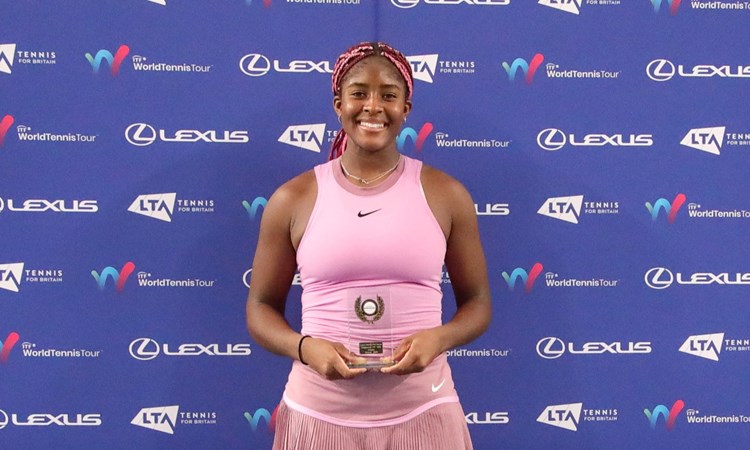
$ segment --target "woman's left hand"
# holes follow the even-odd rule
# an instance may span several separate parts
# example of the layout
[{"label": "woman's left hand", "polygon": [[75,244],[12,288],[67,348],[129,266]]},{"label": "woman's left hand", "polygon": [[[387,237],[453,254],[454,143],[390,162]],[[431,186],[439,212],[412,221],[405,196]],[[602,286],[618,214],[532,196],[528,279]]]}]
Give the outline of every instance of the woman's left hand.
[{"label": "woman's left hand", "polygon": [[418,332],[404,339],[396,349],[393,358],[397,362],[395,365],[379,369],[382,373],[402,375],[419,372],[421,372],[441,353],[440,340],[440,334],[436,328]]}]

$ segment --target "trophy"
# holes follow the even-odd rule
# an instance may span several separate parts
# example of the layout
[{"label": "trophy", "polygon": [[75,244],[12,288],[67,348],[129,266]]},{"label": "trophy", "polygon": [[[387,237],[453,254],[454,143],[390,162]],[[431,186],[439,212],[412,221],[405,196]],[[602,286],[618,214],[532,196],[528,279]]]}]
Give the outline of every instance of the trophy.
[{"label": "trophy", "polygon": [[348,363],[348,367],[373,369],[394,365],[393,355],[395,348],[395,343],[392,334],[392,325],[391,316],[392,308],[389,287],[381,287],[375,288],[353,289],[347,290],[348,318],[348,327],[349,335],[347,348],[359,357],[357,361]]}]

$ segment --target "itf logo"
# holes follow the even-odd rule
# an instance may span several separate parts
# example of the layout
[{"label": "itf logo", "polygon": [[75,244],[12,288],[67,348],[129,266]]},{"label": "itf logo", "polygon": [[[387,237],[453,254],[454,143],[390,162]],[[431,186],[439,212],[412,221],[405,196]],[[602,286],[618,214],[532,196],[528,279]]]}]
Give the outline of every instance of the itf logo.
[{"label": "itf logo", "polygon": [[102,60],[106,60],[110,66],[111,70],[112,76],[117,76],[119,72],[121,64],[130,51],[129,47],[126,45],[121,45],[113,56],[110,51],[103,49],[99,50],[94,57],[89,52],[84,55],[91,65],[94,73],[98,75]]},{"label": "itf logo", "polygon": [[518,278],[522,279],[525,285],[525,292],[529,293],[532,291],[534,283],[537,278],[543,271],[543,265],[537,261],[528,273],[524,268],[515,268],[510,275],[504,271],[502,275],[509,287],[509,290],[513,291]]},{"label": "itf logo", "polygon": [[2,146],[3,142],[8,131],[14,122],[14,117],[10,115],[5,115],[0,122],[0,146]]},{"label": "itf logo", "polygon": [[134,263],[127,261],[119,272],[111,266],[104,268],[100,274],[94,270],[90,271],[98,285],[100,290],[104,291],[108,277],[112,278],[115,284],[117,293],[122,291],[128,278],[133,272],[135,269]]},{"label": "itf logo", "polygon": [[325,131],[326,125],[322,122],[321,124],[299,125],[289,126],[278,139],[279,142],[314,152],[320,153]]},{"label": "itf logo", "polygon": [[506,62],[503,62],[502,65],[506,72],[510,81],[514,81],[518,70],[523,71],[525,78],[525,82],[530,85],[532,83],[535,73],[544,61],[544,56],[539,53],[535,54],[530,63],[521,58],[516,58],[510,65]]},{"label": "itf logo", "polygon": [[0,73],[11,74],[15,56],[16,50],[16,44],[0,44]]},{"label": "itf logo", "polygon": [[711,128],[707,128],[691,129],[682,140],[680,143],[685,146],[716,155],[720,155],[720,151],[723,145],[726,127],[713,127]]},{"label": "itf logo", "polygon": [[251,220],[255,220],[257,215],[260,208],[265,208],[267,204],[267,199],[263,197],[256,197],[251,204],[244,200],[242,201],[243,206],[247,212]]},{"label": "itf logo", "polygon": [[165,193],[161,194],[151,194],[138,196],[129,207],[128,211],[148,217],[168,222],[171,222],[176,200],[176,193]]},{"label": "itf logo", "polygon": [[672,203],[671,203],[664,198],[659,198],[653,205],[647,201],[645,205],[652,217],[653,222],[657,220],[661,210],[664,210],[668,215],[668,222],[673,224],[676,219],[677,214],[686,200],[686,196],[682,193],[678,193]]},{"label": "itf logo", "polygon": [[714,334],[700,335],[689,336],[679,349],[679,351],[685,353],[714,361],[719,361],[719,355],[720,355],[724,338],[724,333],[718,333]]},{"label": "itf logo", "polygon": [[15,332],[11,332],[4,341],[0,341],[0,362],[5,364],[8,360],[10,352],[14,346],[20,339],[19,334]]},{"label": "itf logo", "polygon": [[257,431],[261,419],[264,420],[267,426],[267,430],[273,433],[275,429],[275,425],[277,409],[271,414],[267,409],[263,408],[258,408],[253,415],[248,412],[244,412],[244,416],[250,425],[253,432]]},{"label": "itf logo", "polygon": [[415,79],[429,83],[433,83],[433,77],[436,71],[439,54],[431,54],[429,55],[417,55],[406,57],[412,68],[413,75]]},{"label": "itf logo", "polygon": [[576,403],[574,404],[552,405],[547,407],[540,415],[537,419],[538,422],[565,429],[571,431],[577,431],[577,427],[579,423],[582,409],[582,403]]},{"label": "itf logo", "polygon": [[682,400],[677,400],[669,410],[663,405],[659,405],[654,408],[653,412],[647,409],[644,409],[644,413],[649,421],[652,429],[655,429],[660,416],[664,418],[666,422],[667,429],[672,430],[678,415],[681,412],[685,405]]},{"label": "itf logo", "polygon": [[174,434],[174,430],[176,423],[179,410],[179,406],[175,406],[144,408],[140,410],[132,420],[131,424],[142,427],[169,434]]},{"label": "itf logo", "polygon": [[397,139],[397,146],[400,152],[404,150],[407,138],[414,142],[417,151],[421,151],[425,141],[433,129],[433,124],[427,121],[421,128],[419,132],[410,127],[403,128]]},{"label": "itf logo", "polygon": [[24,267],[24,263],[14,263],[12,264],[0,264],[0,289],[7,290],[13,292],[19,292],[19,288]]},{"label": "itf logo", "polygon": [[670,14],[673,16],[677,14],[680,4],[682,0],[650,0],[653,5],[655,13],[659,13],[662,3],[668,3],[670,7]]}]

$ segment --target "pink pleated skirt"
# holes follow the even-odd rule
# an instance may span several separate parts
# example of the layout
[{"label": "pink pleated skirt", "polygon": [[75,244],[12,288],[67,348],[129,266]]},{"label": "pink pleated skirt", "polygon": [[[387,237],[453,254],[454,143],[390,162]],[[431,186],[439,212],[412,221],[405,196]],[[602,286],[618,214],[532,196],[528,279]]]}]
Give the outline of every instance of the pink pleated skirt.
[{"label": "pink pleated skirt", "polygon": [[282,400],[277,413],[273,450],[472,450],[473,448],[464,414],[460,404],[456,402],[440,404],[407,421],[396,425],[366,428],[353,428],[330,423],[291,409]]}]

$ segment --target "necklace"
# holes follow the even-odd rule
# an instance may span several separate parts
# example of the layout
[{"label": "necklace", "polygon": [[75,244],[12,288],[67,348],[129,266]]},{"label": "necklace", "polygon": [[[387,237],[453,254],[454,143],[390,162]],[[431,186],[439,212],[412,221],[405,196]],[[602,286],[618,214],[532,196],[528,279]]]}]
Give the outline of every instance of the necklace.
[{"label": "necklace", "polygon": [[367,185],[376,181],[384,177],[394,171],[398,166],[401,160],[401,156],[399,153],[399,157],[395,165],[389,169],[381,173],[375,177],[368,179],[361,178],[357,176],[351,174],[346,168],[343,163],[343,159],[340,160],[340,164],[343,171],[346,176],[349,177],[362,184]]}]

